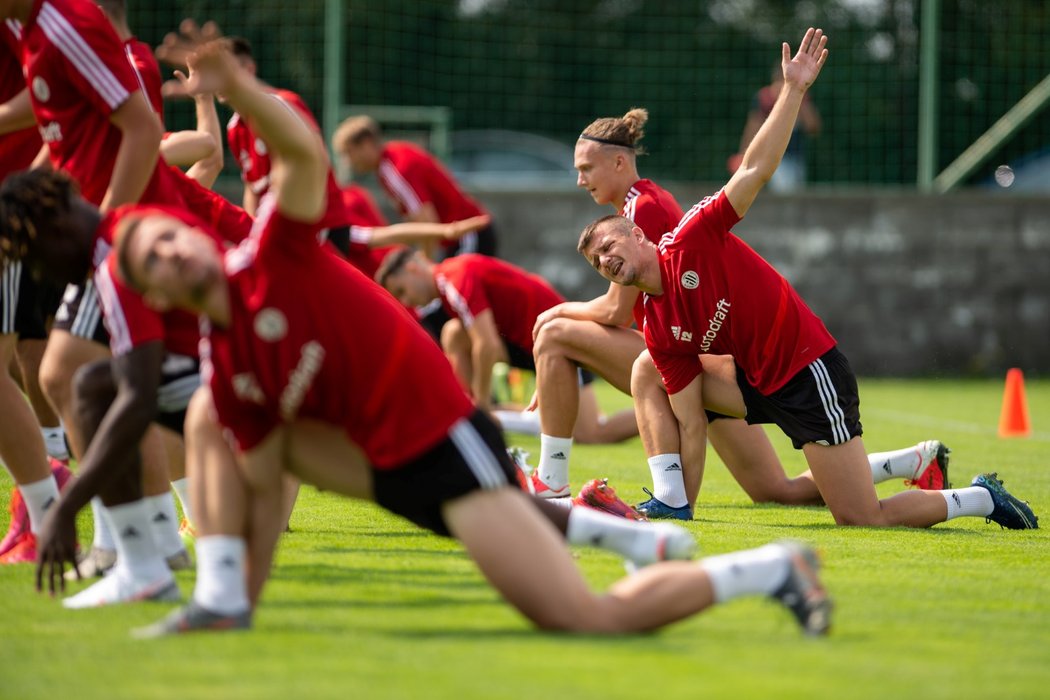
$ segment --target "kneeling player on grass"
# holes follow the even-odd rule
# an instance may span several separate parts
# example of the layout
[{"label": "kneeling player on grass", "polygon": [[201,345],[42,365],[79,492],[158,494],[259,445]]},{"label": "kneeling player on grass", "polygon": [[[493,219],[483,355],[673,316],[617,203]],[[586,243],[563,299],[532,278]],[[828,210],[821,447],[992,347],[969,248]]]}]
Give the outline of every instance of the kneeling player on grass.
[{"label": "kneeling player on grass", "polygon": [[[213,543],[220,559],[209,565],[213,545],[203,534],[199,542],[200,588],[217,589],[224,610],[209,610],[197,599],[149,632],[156,634],[195,628],[244,626],[268,572],[280,526],[272,515],[280,497],[282,472],[289,470],[318,487],[374,501],[424,527],[460,540],[492,585],[541,628],[618,633],[656,628],[738,595],[767,593],[788,606],[808,632],[823,633],[829,625],[829,602],[815,572],[816,559],[808,548],[788,542],[696,562],[661,562],[615,585],[609,595],[595,596],[576,569],[557,532],[527,496],[514,486],[515,474],[495,424],[473,406],[440,353],[421,328],[396,301],[340,259],[316,246],[316,225],[324,206],[323,182],[326,160],[321,140],[265,97],[259,84],[236,67],[222,41],[203,47],[191,58],[191,83],[202,89],[219,89],[272,145],[274,201],[262,206],[256,236],[223,258],[209,236],[177,216],[144,207],[124,218],[117,247],[123,277],[156,305],[198,311],[209,321],[208,393],[198,395],[205,414],[211,407],[235,447],[234,470],[208,469],[228,480],[223,501],[239,521],[237,535]],[[216,447],[219,459],[227,455],[215,424],[190,418],[188,436],[191,459],[205,446]],[[358,300],[334,320],[328,311],[332,297]],[[639,532],[655,527],[593,514]],[[238,574],[248,546],[248,589]],[[186,267],[196,272],[190,280],[179,272]]]},{"label": "kneeling player on grass", "polygon": [[680,432],[683,464],[699,485],[706,453],[707,410],[748,419],[750,423],[776,423],[805,455],[818,491],[839,524],[926,527],[959,516],[986,517],[1007,528],[1037,528],[1037,519],[1027,505],[1008,494],[995,474],[978,475],[970,488],[938,491],[910,491],[880,501],[872,483],[872,471],[862,443],[856,379],[833,337],[782,276],[729,230],[743,217],[784,154],[804,93],[818,75],[827,55],[822,30],[808,30],[794,59],[785,43],[782,48],[785,83],[774,109],[744,154],[743,163],[722,191],[692,207],[673,231],[654,244],[630,220],[614,215],[591,223],[581,235],[578,250],[609,280],[645,291],[645,336],[647,348],[666,386],[670,410],[647,413],[639,404],[639,421],[665,420]]}]

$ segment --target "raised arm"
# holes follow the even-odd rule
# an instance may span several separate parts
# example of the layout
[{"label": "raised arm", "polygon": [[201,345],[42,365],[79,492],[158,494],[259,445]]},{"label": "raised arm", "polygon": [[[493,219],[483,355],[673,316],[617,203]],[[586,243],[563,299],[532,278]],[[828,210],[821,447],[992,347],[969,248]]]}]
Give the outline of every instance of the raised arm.
[{"label": "raised arm", "polygon": [[827,38],[820,29],[809,28],[803,38],[798,51],[792,59],[788,43],[782,44],[782,68],[785,82],[769,116],[758,130],[744,154],[741,165],[725,187],[726,196],[740,218],[746,214],[758,193],[769,180],[779,165],[792,134],[806,90],[814,82],[826,60],[828,53],[826,48]]},{"label": "raised arm", "polygon": [[187,58],[190,73],[186,83],[189,92],[194,95],[211,92],[224,95],[228,105],[248,121],[256,135],[267,143],[272,160],[271,183],[279,212],[294,220],[312,222],[320,219],[326,203],[327,156],[319,133],[291,108],[271,94],[255,77],[239,66],[233,57],[225,40],[216,40],[204,44]]}]

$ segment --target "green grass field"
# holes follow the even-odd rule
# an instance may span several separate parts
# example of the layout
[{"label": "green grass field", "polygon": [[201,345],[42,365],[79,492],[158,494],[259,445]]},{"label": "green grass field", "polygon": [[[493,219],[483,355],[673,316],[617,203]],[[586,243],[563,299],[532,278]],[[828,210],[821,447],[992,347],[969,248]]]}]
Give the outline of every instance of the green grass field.
[{"label": "green grass field", "polygon": [[[487,586],[456,544],[421,532],[373,507],[304,489],[250,634],[200,635],[147,642],[133,641],[126,632],[166,613],[170,606],[153,604],[74,612],[33,591],[29,565],[0,569],[0,698],[431,698],[953,698],[1046,698],[1050,693],[1050,537],[1047,530],[1013,532],[975,518],[960,519],[926,531],[836,528],[825,509],[751,505],[712,453],[693,530],[705,555],[754,546],[786,536],[814,542],[824,555],[826,583],[838,603],[831,637],[817,640],[803,638],[787,611],[765,600],[739,600],[651,635],[606,638],[537,633]],[[936,436],[953,448],[951,477],[958,487],[980,471],[998,470],[1013,493],[1028,500],[1050,528],[1050,382],[1027,382],[1034,435],[1028,439],[1000,440],[996,436],[1002,381],[862,381],[862,417],[869,451],[891,449]],[[573,448],[573,485],[605,475],[631,501],[650,480],[638,440],[620,446]],[[624,573],[618,558],[592,550],[578,550],[579,564],[594,587],[603,587]],[[790,474],[802,471],[802,459],[779,432],[770,432]],[[605,406],[624,405],[627,398],[603,391]],[[193,573],[178,575],[185,597],[192,591]],[[10,480],[4,473],[0,505],[6,509]],[[905,487],[897,481],[878,487],[885,496]],[[89,519],[82,514],[81,539],[90,542]],[[535,451],[536,439],[514,440]]]}]

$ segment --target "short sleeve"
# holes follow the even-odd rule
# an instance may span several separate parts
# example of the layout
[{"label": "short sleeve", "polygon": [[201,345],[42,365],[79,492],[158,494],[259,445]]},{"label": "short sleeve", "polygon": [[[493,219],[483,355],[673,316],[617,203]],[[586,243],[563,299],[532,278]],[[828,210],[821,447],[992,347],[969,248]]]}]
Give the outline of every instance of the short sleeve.
[{"label": "short sleeve", "polygon": [[705,240],[727,238],[733,226],[740,221],[740,217],[733,208],[723,188],[713,195],[703,198],[686,213],[674,231],[664,237],[661,242],[663,246],[673,244],[682,249],[690,249],[702,246]]},{"label": "short sleeve", "polygon": [[76,91],[104,115],[111,114],[127,101],[132,94],[141,88],[121,42],[101,11],[93,6],[91,20],[81,17],[71,19],[64,15],[52,4],[45,2],[42,6],[37,21],[55,49],[61,54],[64,73]]},{"label": "short sleeve", "polygon": [[151,341],[163,341],[165,337],[165,329],[162,315],[147,305],[142,296],[127,287],[113,272],[115,263],[112,251],[101,266],[95,271],[94,280],[104,315],[104,322],[110,337],[111,351],[115,357],[125,355],[136,347]]},{"label": "short sleeve", "polygon": [[475,317],[491,307],[490,302],[480,281],[476,275],[468,275],[440,272],[438,276],[438,287],[447,304],[460,319],[467,328],[472,326]]},{"label": "short sleeve", "polygon": [[674,224],[668,225],[666,211],[648,195],[640,195],[635,201],[633,208],[629,212],[625,211],[628,216],[644,233],[647,239],[654,243],[658,243],[661,237],[672,229]]}]

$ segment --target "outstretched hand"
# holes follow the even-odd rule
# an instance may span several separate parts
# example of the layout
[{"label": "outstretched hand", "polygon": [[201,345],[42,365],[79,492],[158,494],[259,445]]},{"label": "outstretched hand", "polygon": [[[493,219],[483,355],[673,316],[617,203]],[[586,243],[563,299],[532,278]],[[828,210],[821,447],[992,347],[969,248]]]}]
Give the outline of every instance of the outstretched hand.
[{"label": "outstretched hand", "polygon": [[822,29],[809,28],[803,38],[798,51],[792,59],[789,43],[784,42],[782,46],[782,67],[785,83],[806,90],[815,80],[819,74],[828,56],[828,52],[826,48],[827,36],[823,34]]},{"label": "outstretched hand", "polygon": [[222,37],[221,31],[215,22],[208,21],[201,28],[193,19],[184,19],[180,24],[178,32],[168,33],[156,49],[155,54],[158,60],[179,69],[185,69],[188,64],[188,56],[197,51],[202,45]]},{"label": "outstretched hand", "polygon": [[71,516],[57,503],[47,511],[43,525],[37,539],[36,589],[40,592],[44,591],[46,582],[47,591],[52,595],[65,590],[64,568],[68,561],[80,577],[76,564],[76,537],[75,514]]},{"label": "outstretched hand", "polygon": [[222,38],[216,38],[197,47],[195,51],[187,55],[188,75],[177,69],[174,73],[186,94],[190,96],[205,94],[217,94],[226,92],[233,77],[240,69],[231,51],[229,41]]}]

